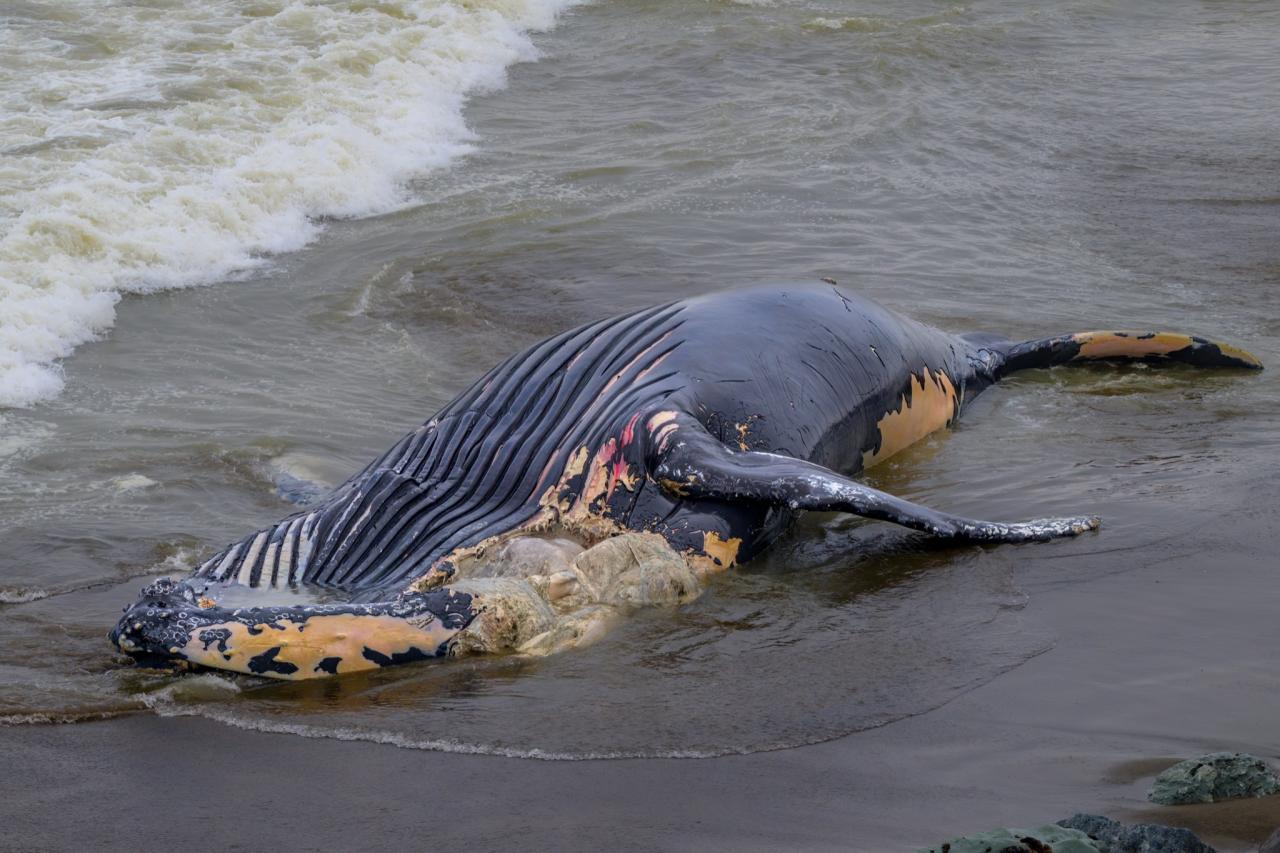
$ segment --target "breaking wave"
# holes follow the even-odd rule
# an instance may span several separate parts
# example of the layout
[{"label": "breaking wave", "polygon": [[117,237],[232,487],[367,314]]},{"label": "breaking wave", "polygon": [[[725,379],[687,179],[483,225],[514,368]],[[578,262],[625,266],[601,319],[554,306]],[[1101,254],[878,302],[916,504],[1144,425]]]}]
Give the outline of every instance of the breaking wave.
[{"label": "breaking wave", "polygon": [[508,65],[537,58],[528,34],[549,27],[572,0],[350,0],[321,4],[272,0],[217,0],[196,4],[109,4],[99,0],[23,0],[0,11],[0,406],[24,406],[59,394],[64,382],[57,360],[111,328],[121,294],[202,284],[259,266],[271,255],[298,249],[314,238],[324,218],[362,217],[394,210],[410,201],[404,182],[467,151],[472,139],[461,113],[468,94],[503,86]]}]

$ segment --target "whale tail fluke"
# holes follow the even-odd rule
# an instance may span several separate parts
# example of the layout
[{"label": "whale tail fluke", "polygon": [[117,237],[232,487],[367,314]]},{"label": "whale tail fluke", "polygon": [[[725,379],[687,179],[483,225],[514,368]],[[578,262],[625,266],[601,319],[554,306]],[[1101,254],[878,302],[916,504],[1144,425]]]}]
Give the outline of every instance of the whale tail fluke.
[{"label": "whale tail fluke", "polygon": [[996,370],[998,378],[1018,370],[1098,360],[1114,361],[1179,362],[1201,367],[1261,370],[1263,365],[1254,355],[1236,347],[1197,336],[1166,332],[1117,331],[1088,331],[1013,344],[1005,349],[1002,362]]}]

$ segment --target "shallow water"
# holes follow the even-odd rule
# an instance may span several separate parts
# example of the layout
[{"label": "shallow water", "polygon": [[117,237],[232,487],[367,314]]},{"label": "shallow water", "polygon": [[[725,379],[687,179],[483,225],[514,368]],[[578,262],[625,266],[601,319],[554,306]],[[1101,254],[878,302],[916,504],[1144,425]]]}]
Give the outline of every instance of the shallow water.
[{"label": "shallow water", "polygon": [[[810,517],[774,551],[683,609],[641,612],[599,646],[540,661],[496,660],[417,666],[321,684],[280,685],[209,677],[178,680],[121,667],[104,634],[148,574],[180,572],[228,541],[291,510],[279,493],[299,479],[335,483],[357,469],[502,357],[570,324],[671,298],[751,283],[829,277],[945,329],[1029,337],[1093,327],[1170,327],[1226,339],[1280,365],[1278,126],[1280,12],[1264,3],[1129,6],[1106,3],[681,3],[646,0],[579,5],[533,41],[542,59],[513,67],[507,88],[453,101],[419,125],[472,153],[437,158],[399,146],[364,209],[285,191],[281,208],[297,228],[283,243],[245,241],[193,262],[183,238],[145,230],[169,252],[159,265],[98,268],[60,250],[4,269],[56,279],[71,268],[89,307],[115,302],[114,313],[68,330],[43,322],[70,309],[22,315],[5,301],[5,346],[18,342],[31,407],[0,409],[0,598],[0,708],[12,720],[78,719],[122,712],[201,713],[236,725],[427,747],[555,756],[728,753],[817,741],[932,709],[1053,645],[1055,638],[1019,616],[1028,595],[1116,569],[1089,554],[1130,550],[1138,567],[1152,542],[1196,542],[1228,514],[1251,519],[1259,542],[1270,534],[1268,510],[1255,502],[1274,477],[1280,391],[1274,370],[1255,375],[1103,367],[1022,375],[987,393],[954,432],[931,439],[874,472],[874,485],[947,510],[1000,519],[1095,511],[1106,521],[1100,534],[1044,545],[959,550],[842,517]],[[189,164],[138,144],[154,125],[128,123],[151,105],[115,103],[122,139],[41,148],[4,125],[2,174],[37,183],[66,163],[154,156],[165,180],[190,185]],[[305,160],[272,161],[284,176],[333,188]],[[95,217],[146,228],[131,199],[108,199],[125,206]],[[163,108],[181,116],[204,96],[166,90]],[[495,57],[472,31],[491,78],[528,47]],[[17,203],[75,205],[41,183]],[[25,27],[46,31],[51,6],[24,4]],[[49,374],[38,356],[62,351],[101,331]],[[377,125],[409,94],[398,91],[365,117]],[[549,24],[532,5],[509,4],[510,15]],[[140,82],[166,80],[167,71],[133,63]],[[142,40],[108,55],[159,55]],[[57,340],[41,351],[28,337],[44,329]],[[234,139],[253,149],[262,127]],[[331,217],[395,208],[371,219]],[[329,44],[376,37],[356,30]],[[325,108],[342,118],[346,96]]]}]

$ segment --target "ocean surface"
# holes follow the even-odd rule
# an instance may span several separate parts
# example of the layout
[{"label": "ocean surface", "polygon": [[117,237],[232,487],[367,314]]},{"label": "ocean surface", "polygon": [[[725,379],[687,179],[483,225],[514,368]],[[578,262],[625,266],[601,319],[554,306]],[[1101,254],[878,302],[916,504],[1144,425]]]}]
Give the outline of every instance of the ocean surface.
[{"label": "ocean surface", "polygon": [[[19,726],[144,714],[202,715],[231,726],[420,748],[550,758],[723,755],[817,742],[925,713],[1055,647],[1057,638],[1021,614],[1037,593],[1131,567],[1150,569],[1149,553],[1201,550],[1228,516],[1248,547],[1275,549],[1280,375],[1100,367],[1023,374],[982,396],[955,431],[929,439],[873,473],[874,485],[942,509],[997,520],[1086,512],[1103,515],[1104,530],[1077,540],[1013,547],[955,548],[844,516],[809,516],[777,548],[682,609],[642,611],[596,647],[541,660],[496,659],[413,666],[308,685],[137,671],[113,653],[105,634],[148,577],[183,573],[226,543],[289,512],[300,483],[339,483],[505,356],[568,326],[672,298],[760,283],[828,278],[939,327],[1027,338],[1091,328],[1169,327],[1234,342],[1280,369],[1280,8],[1274,2],[894,2],[667,0],[347,0],[314,4],[276,0],[11,0],[0,7],[0,723]],[[1276,586],[1236,590],[1242,606],[1280,607]],[[1258,642],[1273,648],[1280,632],[1275,620],[1258,624]]]}]

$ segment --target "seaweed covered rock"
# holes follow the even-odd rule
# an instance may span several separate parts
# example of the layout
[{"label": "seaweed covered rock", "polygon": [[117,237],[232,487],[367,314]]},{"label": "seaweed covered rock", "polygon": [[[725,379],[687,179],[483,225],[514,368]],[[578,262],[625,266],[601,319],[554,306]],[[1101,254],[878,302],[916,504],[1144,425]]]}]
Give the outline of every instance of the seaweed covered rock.
[{"label": "seaweed covered rock", "polygon": [[1148,798],[1153,802],[1163,805],[1206,803],[1235,798],[1266,796],[1280,792],[1280,780],[1261,758],[1243,753],[1220,752],[1182,761],[1158,775]]},{"label": "seaweed covered rock", "polygon": [[1214,853],[1214,849],[1203,843],[1191,830],[1152,824],[1141,824],[1126,826],[1114,820],[1099,815],[1077,814],[1072,817],[1058,822],[1058,826],[1083,831],[1097,844],[1101,853]]},{"label": "seaweed covered rock", "polygon": [[1127,826],[1104,816],[1077,814],[1056,824],[1032,829],[1003,829],[957,838],[930,848],[923,848],[919,853],[1036,853],[1215,853],[1213,848],[1205,844],[1187,829],[1150,824]]},{"label": "seaweed covered rock", "polygon": [[1103,853],[1103,849],[1081,831],[1056,825],[1047,825],[1032,829],[998,829],[969,836],[959,837],[935,846],[920,849],[917,853]]}]

